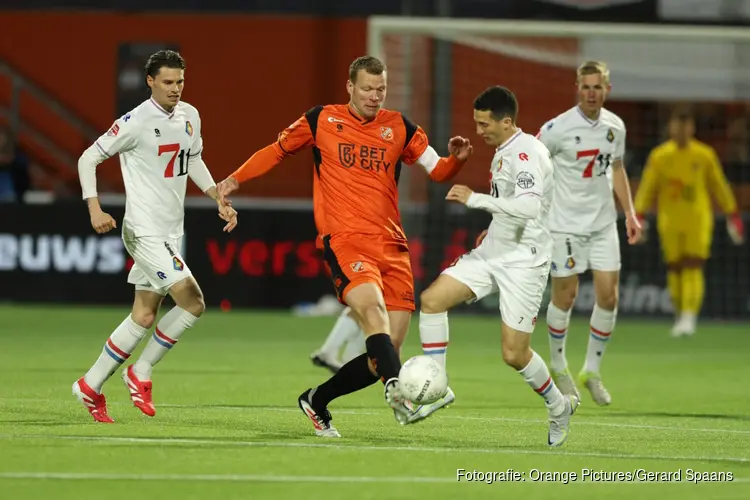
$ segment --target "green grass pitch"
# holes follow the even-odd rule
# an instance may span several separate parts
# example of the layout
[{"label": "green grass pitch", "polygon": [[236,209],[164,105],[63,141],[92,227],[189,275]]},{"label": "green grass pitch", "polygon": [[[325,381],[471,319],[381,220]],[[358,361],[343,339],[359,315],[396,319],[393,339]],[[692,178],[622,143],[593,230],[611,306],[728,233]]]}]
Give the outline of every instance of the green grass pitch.
[{"label": "green grass pitch", "polygon": [[[572,424],[572,434],[563,448],[551,450],[546,444],[547,422],[543,403],[501,359],[498,317],[453,316],[447,364],[457,399],[453,406],[418,425],[399,427],[383,401],[381,384],[333,402],[330,408],[342,440],[315,438],[311,425],[295,406],[300,392],[327,379],[329,373],[310,364],[309,355],[326,336],[334,318],[299,318],[283,313],[209,311],[154,370],[154,395],[158,415],[149,419],[132,407],[118,373],[104,387],[116,425],[96,424],[69,392],[73,381],[84,373],[99,354],[106,337],[128,312],[126,308],[98,308],[1,306],[0,321],[0,497],[10,499],[131,499],[140,497],[168,499],[274,499],[297,498],[326,499],[470,498],[577,499],[587,498],[668,499],[750,499],[750,401],[743,384],[749,380],[750,337],[742,325],[702,324],[696,338],[669,339],[667,323],[620,319],[603,362],[603,377],[614,398],[609,408],[597,408],[586,394]],[[680,472],[683,482],[592,481],[581,477],[585,469],[615,473]],[[567,350],[572,369],[578,371],[585,355],[587,324],[584,318],[573,323]],[[457,482],[457,470],[520,473],[525,481]],[[730,472],[734,481],[696,483],[687,480],[697,473]],[[547,359],[548,354],[545,324],[539,323],[532,345]],[[420,353],[416,318],[403,353],[404,358]],[[539,482],[535,471],[577,474],[576,480]]]}]

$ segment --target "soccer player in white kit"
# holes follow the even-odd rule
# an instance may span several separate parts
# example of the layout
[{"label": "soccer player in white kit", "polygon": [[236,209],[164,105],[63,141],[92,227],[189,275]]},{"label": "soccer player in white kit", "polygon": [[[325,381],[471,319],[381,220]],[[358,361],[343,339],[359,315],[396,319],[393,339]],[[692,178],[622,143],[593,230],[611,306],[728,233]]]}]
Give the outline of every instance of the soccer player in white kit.
[{"label": "soccer player in white kit", "polygon": [[[502,318],[502,353],[504,361],[518,372],[537,394],[543,397],[550,419],[548,442],[549,446],[559,446],[568,438],[570,419],[579,403],[576,395],[564,396],[554,383],[543,359],[530,348],[530,341],[548,279],[551,259],[552,241],[547,220],[553,192],[553,168],[548,149],[533,136],[525,133],[516,126],[518,103],[513,93],[504,87],[496,86],[487,89],[477,97],[474,103],[474,117],[478,134],[490,145],[496,148],[490,171],[490,194],[475,193],[466,186],[456,185],[449,192],[446,199],[462,203],[471,208],[484,210],[494,214],[487,235],[476,248],[461,257],[441,274],[421,295],[420,338],[423,346],[444,346],[441,350],[424,347],[424,351],[444,363],[449,332],[447,311],[460,303],[475,301],[499,291],[499,306]],[[422,419],[445,405],[443,400],[418,408],[409,421]],[[454,397],[449,389],[448,399]]]},{"label": "soccer player in white kit", "polygon": [[73,393],[98,422],[112,423],[113,419],[108,415],[105,396],[101,392],[104,382],[127,360],[154,323],[163,298],[169,293],[176,305],[161,318],[138,360],[123,370],[122,377],[134,405],[148,416],[156,415],[152,397],[151,370],[176,343],[185,330],[193,326],[205,309],[202,292],[181,254],[185,197],[188,175],[205,194],[218,201],[219,216],[226,221],[225,231],[231,231],[237,224],[236,211],[219,203],[213,179],[202,159],[201,119],[196,108],[180,100],[184,84],[185,61],[177,52],[166,50],[151,55],[145,67],[147,83],[151,89],[151,98],[114,122],[111,128],[82,154],[78,165],[83,197],[87,202],[93,227],[100,235],[117,227],[115,220],[101,209],[96,188],[96,167],[106,159],[119,153],[126,192],[126,208],[122,226],[123,244],[135,262],[128,275],[128,282],[136,286],[132,311],[108,338],[100,356],[87,373],[73,384]]},{"label": "soccer player in white kit", "polygon": [[611,88],[608,68],[603,62],[589,61],[581,65],[577,72],[578,104],[542,126],[537,137],[550,151],[555,168],[554,198],[548,219],[554,242],[551,270],[552,284],[552,298],[547,310],[552,376],[565,394],[579,394],[567,365],[565,347],[571,311],[578,291],[578,274],[592,270],[596,301],[591,317],[586,361],[579,375],[579,382],[588,389],[596,405],[609,405],[612,398],[602,383],[600,373],[601,360],[615,325],[618,301],[619,274],[621,265],[616,210],[613,197],[613,190],[625,212],[628,242],[633,245],[641,238],[641,229],[634,208],[627,174],[623,164],[626,140],[626,128],[621,118],[602,107]]}]

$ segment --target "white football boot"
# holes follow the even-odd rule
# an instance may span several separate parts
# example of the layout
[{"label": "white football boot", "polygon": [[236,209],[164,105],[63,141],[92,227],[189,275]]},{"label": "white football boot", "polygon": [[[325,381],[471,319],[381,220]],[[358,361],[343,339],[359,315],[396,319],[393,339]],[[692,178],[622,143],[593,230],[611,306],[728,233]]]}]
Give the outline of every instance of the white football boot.
[{"label": "white football boot", "polygon": [[433,403],[418,406],[412,413],[407,416],[407,423],[410,424],[418,422],[425,419],[440,409],[447,408],[455,401],[455,394],[449,386],[446,393],[441,399]]},{"label": "white football boot", "polygon": [[548,445],[554,447],[561,446],[568,438],[570,431],[570,420],[580,403],[580,400],[574,395],[564,395],[565,401],[564,409],[562,413],[554,416],[550,414],[549,418],[550,424],[548,436]]}]

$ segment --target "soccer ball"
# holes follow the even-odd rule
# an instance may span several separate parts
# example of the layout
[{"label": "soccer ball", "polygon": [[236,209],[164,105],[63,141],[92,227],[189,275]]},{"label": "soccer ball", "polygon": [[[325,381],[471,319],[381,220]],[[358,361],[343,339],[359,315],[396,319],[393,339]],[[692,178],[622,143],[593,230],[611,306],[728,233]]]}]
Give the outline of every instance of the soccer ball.
[{"label": "soccer ball", "polygon": [[399,390],[403,397],[415,404],[431,404],[444,397],[447,392],[448,386],[447,373],[443,365],[430,356],[420,355],[410,358],[402,367],[399,374]]}]

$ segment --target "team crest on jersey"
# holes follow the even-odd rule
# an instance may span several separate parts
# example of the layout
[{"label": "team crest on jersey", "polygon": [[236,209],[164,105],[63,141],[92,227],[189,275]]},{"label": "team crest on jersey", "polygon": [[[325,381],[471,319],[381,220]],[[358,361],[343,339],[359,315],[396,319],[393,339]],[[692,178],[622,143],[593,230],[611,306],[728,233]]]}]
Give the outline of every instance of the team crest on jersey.
[{"label": "team crest on jersey", "polygon": [[606,137],[609,143],[613,142],[615,137],[613,132],[611,128],[607,130],[609,131],[608,132]]},{"label": "team crest on jersey", "polygon": [[190,121],[186,121],[186,128],[185,130],[188,135],[192,137],[194,132],[192,124],[191,125]]},{"label": "team crest on jersey", "polygon": [[177,256],[173,256],[173,266],[174,270],[178,271],[182,271],[184,269],[184,265],[181,261]]},{"label": "team crest on jersey", "polygon": [[388,140],[389,141],[393,139],[393,132],[391,128],[389,127],[381,127],[381,136],[384,140]]},{"label": "team crest on jersey", "polygon": [[575,266],[575,261],[573,257],[568,257],[566,261],[565,268],[568,269],[573,269]]},{"label": "team crest on jersey", "polygon": [[355,262],[350,265],[352,270],[355,272],[359,272],[363,271],[365,266],[364,265],[362,262]]}]

